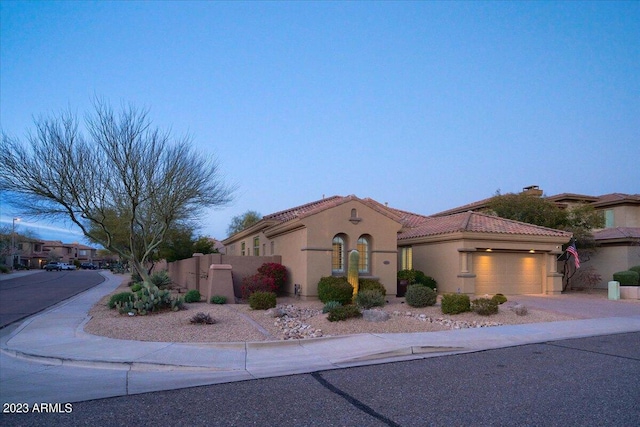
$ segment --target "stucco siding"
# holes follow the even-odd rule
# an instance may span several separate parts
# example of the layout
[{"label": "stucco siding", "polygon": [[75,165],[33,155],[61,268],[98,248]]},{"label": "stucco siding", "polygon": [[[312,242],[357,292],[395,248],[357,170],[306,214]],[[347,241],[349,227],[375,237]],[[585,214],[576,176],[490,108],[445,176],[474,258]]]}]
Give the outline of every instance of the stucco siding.
[{"label": "stucco siding", "polygon": [[597,249],[597,253],[592,257],[590,261],[583,262],[581,268],[594,267],[601,276],[602,280],[598,287],[606,288],[609,281],[613,280],[613,274],[616,272],[626,270],[632,266],[636,265],[640,265],[640,246],[605,246]]}]

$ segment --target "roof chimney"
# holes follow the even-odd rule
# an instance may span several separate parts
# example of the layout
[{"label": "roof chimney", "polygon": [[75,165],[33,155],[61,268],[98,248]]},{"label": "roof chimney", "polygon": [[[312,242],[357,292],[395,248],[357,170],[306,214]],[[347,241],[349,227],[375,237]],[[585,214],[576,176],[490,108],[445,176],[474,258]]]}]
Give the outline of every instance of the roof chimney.
[{"label": "roof chimney", "polygon": [[525,194],[539,197],[543,195],[543,191],[538,188],[540,187],[536,185],[532,185],[530,186],[524,187],[522,193]]}]

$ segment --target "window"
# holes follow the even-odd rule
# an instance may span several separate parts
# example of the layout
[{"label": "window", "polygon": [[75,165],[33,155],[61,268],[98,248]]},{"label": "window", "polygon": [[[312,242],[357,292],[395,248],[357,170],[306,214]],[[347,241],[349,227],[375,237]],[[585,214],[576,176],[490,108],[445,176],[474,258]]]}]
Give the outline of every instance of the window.
[{"label": "window", "polygon": [[259,238],[257,235],[253,240],[253,255],[255,256],[259,256],[260,248],[260,243]]},{"label": "window", "polygon": [[276,242],[272,241],[270,243],[270,254],[273,255],[274,255],[275,249],[275,243]]},{"label": "window", "polygon": [[242,242],[241,245],[241,255],[244,256],[245,254],[246,247],[245,242]]},{"label": "window", "polygon": [[370,245],[369,241],[369,237],[365,236],[361,236],[357,242],[357,249],[360,255],[358,269],[359,273],[364,274],[370,273],[370,253],[369,249]]},{"label": "window", "polygon": [[409,269],[413,269],[412,262],[412,247],[404,247],[402,248],[401,249],[401,270]]},{"label": "window", "polygon": [[613,209],[608,209],[604,211],[605,219],[605,228],[610,228],[614,227],[614,213]]},{"label": "window", "polygon": [[332,244],[332,273],[337,274],[344,273],[345,269],[344,254],[345,256],[345,239],[341,236],[334,236]]}]

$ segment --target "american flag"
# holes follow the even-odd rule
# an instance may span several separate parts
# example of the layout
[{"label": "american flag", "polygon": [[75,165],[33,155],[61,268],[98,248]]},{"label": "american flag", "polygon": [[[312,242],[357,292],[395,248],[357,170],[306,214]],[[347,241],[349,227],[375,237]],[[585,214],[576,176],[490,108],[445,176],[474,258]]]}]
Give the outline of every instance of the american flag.
[{"label": "american flag", "polygon": [[580,262],[576,246],[574,240],[572,240],[570,244],[567,248],[566,251],[572,255],[573,255],[576,268],[580,268]]}]

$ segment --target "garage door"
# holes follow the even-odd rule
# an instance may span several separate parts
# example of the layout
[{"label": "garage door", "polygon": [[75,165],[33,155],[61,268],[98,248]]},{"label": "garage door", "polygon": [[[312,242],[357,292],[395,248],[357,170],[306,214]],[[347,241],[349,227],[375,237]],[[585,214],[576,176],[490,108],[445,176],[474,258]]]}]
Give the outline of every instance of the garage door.
[{"label": "garage door", "polygon": [[542,284],[544,271],[543,254],[499,253],[477,253],[473,255],[474,269],[476,276],[476,295],[501,293],[509,295],[520,294],[533,294],[542,293]]}]

